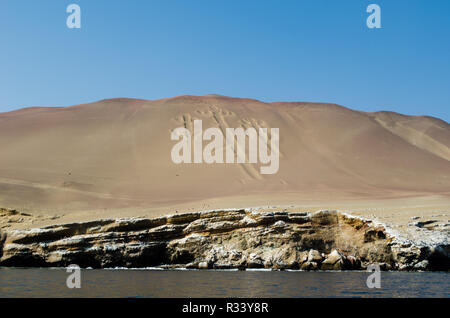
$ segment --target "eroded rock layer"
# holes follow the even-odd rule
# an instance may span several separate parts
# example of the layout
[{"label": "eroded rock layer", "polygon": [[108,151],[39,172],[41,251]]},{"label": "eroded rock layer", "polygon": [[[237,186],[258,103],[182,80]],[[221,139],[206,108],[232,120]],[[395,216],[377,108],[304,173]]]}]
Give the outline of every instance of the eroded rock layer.
[{"label": "eroded rock layer", "polygon": [[390,234],[383,225],[334,211],[321,211],[313,213],[259,212],[248,210],[227,210],[179,214],[151,219],[140,218],[106,219],[89,222],[67,224],[28,230],[9,230],[0,232],[0,266],[65,266],[76,264],[82,267],[104,268],[119,267],[133,268],[158,266],[171,268],[178,267],[206,269],[211,268],[257,268],[323,270],[354,270],[363,269],[373,263],[381,264],[381,269],[422,270],[449,270],[449,244],[440,242],[426,246],[418,246],[413,243],[400,240]]}]

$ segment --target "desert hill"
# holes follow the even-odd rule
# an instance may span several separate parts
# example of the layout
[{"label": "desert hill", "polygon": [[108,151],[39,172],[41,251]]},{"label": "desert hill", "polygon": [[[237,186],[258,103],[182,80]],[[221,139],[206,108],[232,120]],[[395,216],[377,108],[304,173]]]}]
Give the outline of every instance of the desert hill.
[{"label": "desert hill", "polygon": [[[437,195],[446,197],[450,192],[450,124],[435,118],[403,115],[389,112],[364,113],[333,104],[290,102],[265,103],[257,100],[232,98],[215,95],[201,96],[183,96],[158,100],[112,99],[68,107],[34,107],[0,114],[0,206],[18,208],[29,211],[87,211],[96,209],[147,208],[171,206],[188,206],[193,202],[215,201],[224,205],[268,205],[278,203],[297,204],[304,200],[312,199],[321,201],[390,198]],[[228,127],[280,128],[280,160],[278,174],[261,176],[258,164],[173,164],[170,154],[175,142],[170,139],[171,132],[178,127],[185,127],[191,130],[194,119],[203,120],[203,129],[216,126],[222,130]]]}]

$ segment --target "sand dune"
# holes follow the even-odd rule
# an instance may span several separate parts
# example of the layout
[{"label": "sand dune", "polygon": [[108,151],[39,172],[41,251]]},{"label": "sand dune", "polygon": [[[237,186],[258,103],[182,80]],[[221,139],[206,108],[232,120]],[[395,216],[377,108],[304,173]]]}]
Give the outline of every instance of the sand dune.
[{"label": "sand dune", "polygon": [[[365,200],[434,195],[447,196],[450,192],[450,125],[438,119],[427,117],[412,117],[388,112],[366,113],[331,104],[307,103],[265,103],[255,100],[208,95],[203,97],[185,96],[152,101],[131,99],[114,99],[62,108],[29,108],[0,114],[0,206],[18,208],[30,211],[88,211],[102,209],[137,209],[171,207],[189,207],[203,203],[205,207],[239,205],[300,204],[306,200],[325,202],[340,200]],[[173,164],[170,155],[174,142],[170,140],[170,132],[177,127],[191,128],[194,119],[202,119],[204,128],[213,127],[252,127],[280,128],[280,171],[273,175],[260,175],[258,164]]]}]

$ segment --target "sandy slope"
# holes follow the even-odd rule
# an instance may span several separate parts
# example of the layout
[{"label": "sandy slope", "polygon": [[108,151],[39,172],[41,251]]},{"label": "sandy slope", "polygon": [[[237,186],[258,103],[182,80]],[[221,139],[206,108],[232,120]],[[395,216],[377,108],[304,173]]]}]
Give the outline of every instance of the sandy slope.
[{"label": "sandy slope", "polygon": [[[168,212],[240,206],[244,207],[273,205],[315,207],[341,206],[368,211],[381,202],[388,202],[386,206],[395,206],[392,200],[403,200],[402,207],[424,206],[420,211],[444,211],[444,216],[450,209],[450,124],[435,118],[406,116],[389,112],[365,113],[332,104],[304,103],[265,103],[254,100],[209,95],[204,97],[184,96],[153,101],[126,99],[115,99],[63,108],[31,108],[0,114],[0,206],[14,208],[33,214],[60,216],[59,220],[85,219],[119,215],[156,215]],[[280,171],[274,175],[260,175],[258,165],[245,164],[177,165],[171,161],[170,153],[175,142],[170,140],[170,132],[178,126],[192,128],[193,119],[203,119],[203,129],[211,127],[256,127],[280,128]]]}]

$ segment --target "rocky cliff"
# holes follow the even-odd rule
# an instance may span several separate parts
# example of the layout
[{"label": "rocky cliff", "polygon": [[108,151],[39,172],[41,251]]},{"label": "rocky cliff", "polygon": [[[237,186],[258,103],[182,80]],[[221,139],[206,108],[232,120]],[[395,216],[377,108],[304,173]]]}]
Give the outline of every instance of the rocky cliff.
[{"label": "rocky cliff", "polygon": [[450,270],[450,244],[447,236],[420,243],[409,241],[393,234],[384,225],[334,211],[320,211],[313,213],[261,212],[249,210],[224,210],[170,215],[152,219],[140,218],[106,219],[89,222],[67,224],[27,230],[3,230],[0,234],[0,266],[67,266],[71,264],[92,268],[131,267],[197,268],[201,269],[254,268],[319,270],[354,270],[363,269],[373,263],[381,264],[382,269],[415,270]]}]

